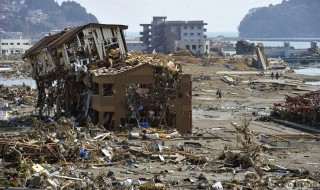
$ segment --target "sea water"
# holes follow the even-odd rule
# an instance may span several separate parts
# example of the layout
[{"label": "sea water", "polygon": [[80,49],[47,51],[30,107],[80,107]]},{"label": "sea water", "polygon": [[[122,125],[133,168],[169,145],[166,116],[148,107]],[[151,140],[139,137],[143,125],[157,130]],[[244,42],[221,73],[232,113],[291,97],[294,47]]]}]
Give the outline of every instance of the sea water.
[{"label": "sea water", "polygon": [[306,67],[297,67],[292,69],[294,70],[296,74],[299,74],[311,76],[319,76],[319,81],[320,79],[320,66],[310,66]]},{"label": "sea water", "polygon": [[313,85],[315,85],[320,86],[320,66],[302,66],[304,67],[300,66],[302,67],[294,67],[293,69],[296,74],[298,74],[310,76],[319,76],[317,81],[309,81],[304,84]]}]

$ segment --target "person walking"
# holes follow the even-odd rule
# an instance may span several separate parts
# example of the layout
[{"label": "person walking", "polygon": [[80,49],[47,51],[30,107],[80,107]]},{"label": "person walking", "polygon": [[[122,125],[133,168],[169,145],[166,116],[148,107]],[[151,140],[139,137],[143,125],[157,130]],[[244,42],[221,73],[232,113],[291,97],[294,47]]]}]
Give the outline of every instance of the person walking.
[{"label": "person walking", "polygon": [[222,96],[221,89],[218,89],[216,93],[218,99],[221,99],[221,94]]},{"label": "person walking", "polygon": [[277,81],[279,77],[279,76],[278,72],[277,71],[276,76],[275,74]]},{"label": "person walking", "polygon": [[271,76],[272,81],[274,77],[274,73],[272,71]]}]

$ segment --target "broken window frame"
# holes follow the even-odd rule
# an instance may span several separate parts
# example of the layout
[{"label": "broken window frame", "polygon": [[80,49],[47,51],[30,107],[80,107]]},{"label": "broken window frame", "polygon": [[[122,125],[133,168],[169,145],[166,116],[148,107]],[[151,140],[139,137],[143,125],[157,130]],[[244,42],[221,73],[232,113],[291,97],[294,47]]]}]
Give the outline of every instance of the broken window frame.
[{"label": "broken window frame", "polygon": [[103,96],[114,96],[114,84],[110,83],[107,83],[103,84]]}]

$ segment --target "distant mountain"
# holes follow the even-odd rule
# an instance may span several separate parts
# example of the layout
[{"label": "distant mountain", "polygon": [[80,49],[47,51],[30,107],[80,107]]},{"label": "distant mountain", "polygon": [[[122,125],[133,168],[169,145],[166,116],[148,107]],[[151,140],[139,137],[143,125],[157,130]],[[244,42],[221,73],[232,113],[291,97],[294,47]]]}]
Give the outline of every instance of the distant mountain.
[{"label": "distant mountain", "polygon": [[297,37],[320,37],[320,0],[283,0],[281,4],[275,5],[269,5],[269,7],[264,7],[252,9],[249,12],[243,19],[240,24],[238,28],[240,37],[270,37],[274,38],[281,37],[288,37],[292,38]]},{"label": "distant mountain", "polygon": [[64,2],[60,5],[54,0],[0,0],[0,27],[3,31],[8,32],[22,32],[24,36],[32,36],[43,32],[47,32],[53,30],[59,30],[63,29],[67,27],[77,26],[89,23],[98,23],[97,18],[93,15],[87,13],[86,9],[79,4],[72,1]]}]

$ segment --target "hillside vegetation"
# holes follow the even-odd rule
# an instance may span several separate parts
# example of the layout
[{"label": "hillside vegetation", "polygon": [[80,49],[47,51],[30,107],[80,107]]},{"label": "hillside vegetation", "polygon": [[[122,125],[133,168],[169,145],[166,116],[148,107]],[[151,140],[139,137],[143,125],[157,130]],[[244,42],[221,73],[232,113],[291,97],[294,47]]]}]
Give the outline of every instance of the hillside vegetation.
[{"label": "hillside vegetation", "polygon": [[37,33],[46,32],[52,30],[59,30],[63,29],[67,27],[75,26],[85,24],[92,22],[96,23],[98,22],[97,18],[93,15],[87,13],[86,9],[79,4],[72,1],[64,2],[60,5],[56,1],[52,0],[0,0],[0,6],[1,10],[0,15],[0,28],[7,32],[23,32],[24,35],[29,35]]},{"label": "hillside vegetation", "polygon": [[240,24],[238,29],[240,37],[270,37],[274,38],[281,37],[320,37],[320,0],[283,0],[281,4],[275,5],[269,5],[269,7],[264,7],[252,9],[249,12],[243,19]]}]

